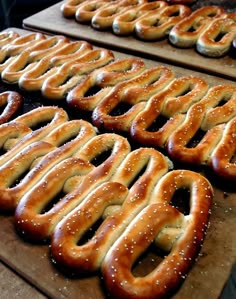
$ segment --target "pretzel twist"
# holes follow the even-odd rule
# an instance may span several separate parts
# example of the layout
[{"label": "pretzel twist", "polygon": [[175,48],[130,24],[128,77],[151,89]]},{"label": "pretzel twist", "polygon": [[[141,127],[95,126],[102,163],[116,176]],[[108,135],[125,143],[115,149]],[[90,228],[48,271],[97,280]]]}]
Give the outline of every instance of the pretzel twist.
[{"label": "pretzel twist", "polygon": [[[199,101],[205,94],[207,92],[208,86],[206,82],[200,78],[191,76],[174,79],[169,86],[158,94],[153,96],[147,103],[144,110],[140,112],[131,124],[130,132],[132,137],[139,142],[140,142],[157,147],[164,147],[170,135],[180,124],[184,118],[184,114],[191,106],[195,102]],[[167,119],[163,126],[159,126],[155,131],[150,128],[158,119],[161,115]]]},{"label": "pretzel twist", "polygon": [[[117,84],[105,98],[100,101],[95,109],[94,109],[92,117],[93,122],[98,128],[103,127],[109,130],[124,131],[128,131],[131,126],[133,120],[139,112],[143,110],[145,106],[145,102],[154,94],[157,93],[164,88],[173,80],[174,76],[173,72],[169,68],[159,66],[145,71],[138,76],[134,78],[124,82]],[[123,113],[119,114],[115,114],[114,111],[116,109],[123,103],[131,106],[132,107]]]},{"label": "pretzel twist", "polygon": [[[189,171],[183,171],[172,171],[161,178],[160,182],[157,186],[158,192],[152,202],[138,214],[123,233],[112,246],[106,255],[102,265],[102,272],[106,288],[113,298],[163,298],[170,295],[179,285],[186,276],[198,253],[205,236],[206,229],[207,229],[212,197],[212,190],[208,181],[199,174]],[[162,240],[164,234],[164,248],[168,254],[157,267],[145,276],[141,277],[134,276],[131,270],[133,265],[140,255],[156,240],[158,247],[163,248]],[[175,191],[181,188],[185,188],[190,189],[190,214],[185,216],[176,209],[168,204],[173,196]],[[177,229],[177,233],[174,238],[169,238],[168,231]]]},{"label": "pretzel twist", "polygon": [[74,16],[76,12],[76,11],[80,5],[80,4],[85,2],[88,0],[67,0],[66,2],[61,5],[60,9],[64,17],[68,18],[73,17],[74,17]]},{"label": "pretzel twist", "polygon": [[[212,21],[209,25],[200,35],[198,39],[196,44],[196,48],[198,52],[209,57],[221,57],[228,53],[231,47],[232,42],[236,37],[236,19],[235,21],[229,18],[221,18]],[[217,40],[218,36],[221,36],[220,40]]]},{"label": "pretzel twist", "polygon": [[[161,154],[153,149],[142,148],[128,154],[128,155],[117,169],[115,173],[108,182],[101,185],[88,195],[85,200],[61,221],[56,227],[52,236],[51,247],[53,258],[60,264],[76,272],[91,272],[99,269],[104,258],[110,247],[125,229],[126,227],[147,203],[150,199],[150,195],[158,179],[166,173],[170,166],[168,160]],[[79,245],[77,244],[85,232],[89,230],[103,215],[109,208],[110,212],[113,206],[116,206],[116,211],[113,210],[111,215],[106,215],[105,219],[99,227],[93,237],[86,243]],[[137,175],[143,168],[144,172],[136,179]]]},{"label": "pretzel twist", "polygon": [[181,20],[185,18],[191,14],[191,9],[185,5],[181,5],[175,4],[177,5],[173,5],[165,7],[159,12],[150,14],[136,22],[135,27],[135,32],[138,37],[144,40],[155,40],[160,39],[168,35],[171,29],[176,24]]},{"label": "pretzel twist", "polygon": [[[120,136],[112,134],[104,134],[93,138],[84,145],[73,157],[72,162],[66,167],[67,160],[58,164],[47,173],[26,195],[22,197],[16,208],[15,214],[17,226],[20,231],[24,233],[25,237],[35,240],[39,240],[46,239],[50,237],[57,223],[67,214],[83,201],[86,196],[95,188],[109,179],[124,158],[130,150],[129,144],[126,139]],[[72,191],[64,196],[57,202],[50,209],[43,213],[44,207],[48,205],[52,200],[62,189],[66,180],[75,175],[71,173],[74,169],[71,164],[75,164],[76,169],[79,171],[79,176],[81,171],[86,174],[79,185]],[[96,167],[90,163],[100,155],[111,149],[111,154],[106,160]],[[79,159],[82,164],[82,170],[79,162],[74,163],[73,159]],[[83,172],[84,164],[86,166]]]},{"label": "pretzel twist", "polygon": [[19,93],[11,91],[12,92],[6,92],[0,93],[0,105],[3,110],[1,114],[0,115],[0,124],[2,124],[6,122],[11,120],[11,119],[19,110],[23,102],[23,98],[22,97]]},{"label": "pretzel twist", "polygon": [[[132,59],[126,59],[118,60],[93,72],[85,78],[82,82],[69,93],[66,99],[68,104],[73,107],[76,107],[81,109],[86,110],[92,111],[96,106],[110,91],[112,86],[116,85],[119,82],[125,81],[139,74],[144,70],[145,66],[143,61],[139,59],[134,58]],[[98,87],[101,89],[93,95],[85,96],[93,87]]]},{"label": "pretzel twist", "polygon": [[159,12],[165,7],[167,6],[167,3],[163,1],[157,1],[153,2],[147,3],[137,5],[137,6],[129,8],[129,7],[123,12],[122,10],[120,14],[121,15],[116,16],[113,21],[112,25],[112,29],[115,34],[118,35],[128,35],[133,33],[135,28],[135,24],[141,19],[150,14],[150,13]]},{"label": "pretzel twist", "polygon": [[[0,47],[2,48],[4,46],[8,44],[13,40],[14,40],[19,37],[19,34],[14,31],[4,31],[0,33]],[[2,50],[1,48],[0,53],[1,53],[1,49]]]},{"label": "pretzel twist", "polygon": [[180,47],[186,48],[195,46],[200,35],[207,27],[212,19],[214,19],[222,16],[226,13],[223,8],[218,6],[206,6],[193,11],[190,15],[179,22],[172,28],[169,34],[169,41],[174,45]]}]

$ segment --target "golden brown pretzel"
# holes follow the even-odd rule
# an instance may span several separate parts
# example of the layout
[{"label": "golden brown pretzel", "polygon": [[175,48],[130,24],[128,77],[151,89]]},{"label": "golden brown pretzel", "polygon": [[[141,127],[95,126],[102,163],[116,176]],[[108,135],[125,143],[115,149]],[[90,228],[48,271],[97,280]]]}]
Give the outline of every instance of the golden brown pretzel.
[{"label": "golden brown pretzel", "polygon": [[0,93],[0,107],[4,109],[0,115],[0,124],[4,123],[11,120],[11,119],[19,110],[23,102],[23,98],[22,97],[19,93],[12,91],[7,92],[9,91]]},{"label": "golden brown pretzel", "polygon": [[[83,201],[86,196],[95,188],[110,178],[124,158],[130,152],[130,146],[127,140],[119,135],[111,134],[106,134],[93,137],[71,158],[65,160],[50,169],[47,173],[20,201],[16,208],[16,212],[15,216],[18,229],[28,238],[35,240],[42,240],[50,237],[57,223],[67,214]],[[52,200],[63,188],[66,180],[76,175],[85,175],[78,186],[72,191],[64,196],[56,203],[45,212],[43,213],[44,207],[48,205]],[[109,157],[96,167],[90,162],[96,160],[102,153],[111,151]],[[78,163],[74,161],[78,159]]]},{"label": "golden brown pretzel", "polygon": [[[85,144],[90,139],[96,135],[95,129],[87,122],[80,120],[74,120],[69,122],[63,123],[56,128],[51,132],[41,141],[29,144],[19,154],[15,154],[13,158],[9,160],[0,167],[0,190],[1,194],[0,203],[1,210],[14,210],[23,195],[28,191],[52,168],[57,164],[69,158]],[[20,182],[16,184],[13,184],[24,172],[25,176],[21,178]],[[40,156],[40,161],[37,161]]]},{"label": "golden brown pretzel", "polygon": [[[84,201],[62,220],[56,227],[53,234],[51,242],[51,249],[53,257],[57,263],[77,272],[90,272],[98,270],[107,252],[111,246],[141,209],[146,206],[150,199],[150,195],[158,179],[165,174],[170,166],[167,158],[154,149],[142,148],[131,152],[127,156],[117,169],[114,175],[110,178],[109,182],[102,184],[86,197]],[[113,208],[112,214],[106,217],[97,230],[94,236],[87,243],[78,245],[80,238],[103,216],[106,211],[116,205],[116,212]],[[142,175],[137,176],[142,169]]]},{"label": "golden brown pretzel", "polygon": [[95,14],[98,10],[99,9],[103,7],[103,8],[110,5],[109,2],[111,1],[107,0],[94,0],[90,1],[85,1],[85,2],[80,4],[75,13],[75,18],[78,22],[82,23],[86,23],[91,22],[92,19]]},{"label": "golden brown pretzel", "polygon": [[[168,298],[181,284],[186,277],[199,252],[207,230],[212,198],[212,189],[209,183],[205,178],[198,174],[187,170],[177,170],[169,173],[162,177],[157,187],[156,193],[148,206],[146,207],[137,215],[117,241],[113,243],[111,248],[106,255],[102,265],[102,273],[106,289],[113,298],[134,298],[141,299]],[[135,262],[147,249],[154,242],[166,251],[166,257],[159,263],[157,267],[145,276],[138,276],[133,274],[131,269]],[[185,216],[175,208],[168,204],[176,191],[182,188],[186,188],[190,190],[190,214]],[[172,239],[168,233],[172,229],[177,230]]]},{"label": "golden brown pretzel", "polygon": [[[198,52],[206,56],[213,57],[221,57],[225,55],[230,51],[231,45],[233,41],[236,37],[236,20],[229,18],[219,18],[212,21],[204,31],[199,36],[196,44],[196,48]],[[217,39],[220,35],[220,40]]]},{"label": "golden brown pretzel", "polygon": [[[187,163],[201,165],[208,164],[218,144],[230,144],[232,143],[226,143],[221,140],[225,125],[236,116],[235,106],[236,102],[236,87],[232,85],[220,85],[211,88],[203,99],[199,102],[195,104],[189,109],[183,122],[172,133],[169,137],[166,146],[169,154],[172,159]],[[188,145],[200,130],[205,132],[204,136],[199,140],[195,146],[190,146]],[[223,99],[226,101],[224,105],[219,105]],[[228,138],[233,138],[233,134],[231,137]]]},{"label": "golden brown pretzel", "polygon": [[191,10],[188,6],[175,4],[177,5],[173,5],[165,7],[158,12],[151,13],[137,21],[135,25],[135,33],[140,39],[147,40],[155,40],[160,39],[167,36],[169,32],[174,26],[176,24],[181,20],[185,18],[191,14]]},{"label": "golden brown pretzel", "polygon": [[67,0],[66,2],[62,4],[60,8],[62,13],[64,17],[74,17],[75,15],[75,13],[80,4],[87,1],[88,0]]},{"label": "golden brown pretzel", "polygon": [[[170,135],[183,121],[185,117],[184,115],[190,107],[204,96],[208,89],[208,85],[205,81],[198,77],[190,76],[179,78],[177,78],[171,82],[169,86],[158,94],[153,96],[147,103],[145,109],[139,113],[132,123],[130,131],[131,135],[136,141],[156,147],[164,147]],[[156,121],[158,125],[158,119],[161,115],[167,120],[163,125],[161,121],[157,128],[152,129],[152,126]]]},{"label": "golden brown pretzel", "polygon": [[[141,73],[145,68],[145,64],[141,59],[131,58],[117,60],[99,69],[94,71],[90,74],[76,87],[68,94],[67,98],[67,102],[70,106],[82,109],[92,111],[96,106],[110,91],[112,86],[116,85],[118,83],[129,79]],[[90,96],[85,96],[88,91],[94,87],[98,87],[102,89]]]},{"label": "golden brown pretzel", "polygon": [[69,43],[69,39],[63,36],[55,36],[50,38],[49,38],[40,42],[35,45],[29,46],[22,51],[7,67],[5,67],[1,74],[2,80],[11,83],[18,83],[20,77],[26,72],[32,69],[38,61],[45,57],[54,55],[56,51],[60,50]]},{"label": "golden brown pretzel", "polygon": [[[158,66],[158,67],[149,69],[134,78],[116,85],[106,97],[100,101],[95,109],[94,109],[92,117],[93,123],[98,127],[105,128],[109,130],[124,131],[129,131],[132,122],[136,115],[145,108],[146,103],[152,95],[156,94],[168,85],[174,78],[174,73],[166,67]],[[128,105],[128,110],[118,114],[112,113],[116,108],[117,110],[122,103]]]},{"label": "golden brown pretzel", "polygon": [[1,48],[7,44],[11,43],[10,42],[20,36],[19,35],[17,32],[13,31],[4,31],[0,33],[0,46]]},{"label": "golden brown pretzel", "polygon": [[163,7],[167,6],[167,3],[163,1],[155,1],[149,3],[149,2],[132,7],[127,7],[124,12],[122,11],[118,16],[114,18],[112,25],[113,32],[118,35],[125,35],[132,34],[135,28],[135,24],[137,23],[139,19],[144,17],[148,14],[155,12],[160,12]]},{"label": "golden brown pretzel", "polygon": [[174,45],[180,47],[186,48],[195,46],[198,38],[201,33],[208,25],[211,20],[218,17],[223,16],[225,12],[223,8],[219,6],[206,6],[193,11],[190,15],[179,22],[172,28],[169,34],[169,41]]},{"label": "golden brown pretzel", "polygon": [[34,65],[30,70],[25,72],[19,77],[18,81],[18,85],[23,89],[30,91],[41,90],[43,84],[50,76],[54,76],[59,70],[62,65],[72,65],[72,63],[78,59],[83,55],[88,52],[92,50],[92,45],[86,42],[79,41],[77,42],[73,42],[67,43],[63,46],[54,52],[54,51],[48,55],[44,57],[36,63]]}]

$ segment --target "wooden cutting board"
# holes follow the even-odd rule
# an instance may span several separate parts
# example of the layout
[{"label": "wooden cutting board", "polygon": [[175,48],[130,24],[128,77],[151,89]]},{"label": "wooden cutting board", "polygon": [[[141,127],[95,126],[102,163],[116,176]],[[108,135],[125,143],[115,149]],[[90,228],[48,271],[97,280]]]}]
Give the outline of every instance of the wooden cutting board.
[{"label": "wooden cutting board", "polygon": [[[225,283],[229,276],[232,267],[236,259],[236,240],[235,236],[236,226],[236,198],[235,189],[230,191],[224,186],[219,185],[218,182],[210,179],[213,185],[215,193],[211,217],[210,226],[199,257],[182,286],[172,299],[186,299],[184,298],[199,299],[205,298],[212,299],[216,299],[220,294]],[[91,277],[80,277],[72,279],[65,276],[55,268],[50,256],[50,248],[49,244],[31,244],[23,241],[15,231],[13,215],[0,215],[0,259],[17,273],[49,297],[55,299],[106,299],[106,294],[99,273]],[[191,74],[195,76],[199,76],[206,80],[211,86],[224,83],[235,84],[235,82],[217,77],[187,70],[183,68],[164,64],[166,66],[174,70],[177,77]],[[151,60],[144,59],[145,64],[149,67],[155,66],[163,63]],[[116,58],[124,58],[129,55],[113,51]],[[13,27],[8,30],[13,30],[23,34],[27,32]],[[147,259],[141,266],[146,267],[153,261]],[[9,85],[8,91],[14,87]],[[25,105],[28,105],[26,97]],[[31,99],[32,95],[27,95]],[[1,81],[0,83],[0,92],[1,90]],[[40,97],[37,102],[40,103]]]},{"label": "wooden cutting board", "polygon": [[74,38],[86,40],[98,45],[108,47],[112,49],[138,55],[138,56],[147,57],[150,59],[154,59],[171,63],[171,64],[178,65],[208,73],[218,75],[235,80],[236,80],[236,60],[228,56],[221,58],[207,58],[199,54],[193,49],[179,49],[172,46],[165,40],[154,42],[145,42],[138,40],[133,36],[123,37],[116,36],[112,33],[107,31],[103,32],[95,30],[89,26],[77,23],[74,18],[70,19],[64,18],[60,10],[60,8],[63,2],[61,2],[23,20],[23,27],[28,29],[51,33],[67,35]]}]

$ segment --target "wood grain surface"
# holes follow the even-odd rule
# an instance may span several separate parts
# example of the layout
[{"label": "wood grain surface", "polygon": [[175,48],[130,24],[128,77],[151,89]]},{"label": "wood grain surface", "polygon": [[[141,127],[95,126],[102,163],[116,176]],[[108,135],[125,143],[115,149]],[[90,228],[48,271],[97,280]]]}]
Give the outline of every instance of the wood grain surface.
[{"label": "wood grain surface", "polygon": [[87,25],[79,24],[74,18],[68,19],[64,18],[61,12],[60,8],[63,2],[61,2],[23,20],[23,27],[28,29],[65,35],[78,39],[86,40],[98,45],[108,47],[115,50],[131,53],[140,56],[167,62],[189,68],[235,80],[236,80],[236,59],[229,56],[227,56],[220,58],[207,58],[199,54],[193,49],[180,49],[172,46],[165,40],[154,42],[146,42],[138,40],[133,36],[121,37],[117,36],[110,32],[106,31],[102,32],[98,31]]}]

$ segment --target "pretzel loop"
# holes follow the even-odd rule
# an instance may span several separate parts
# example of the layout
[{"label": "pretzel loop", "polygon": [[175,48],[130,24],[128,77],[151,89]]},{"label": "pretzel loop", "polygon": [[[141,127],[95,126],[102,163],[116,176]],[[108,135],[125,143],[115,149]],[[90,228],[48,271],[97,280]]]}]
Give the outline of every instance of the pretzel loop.
[{"label": "pretzel loop", "polygon": [[[113,298],[131,298],[133,297],[141,299],[148,298],[163,298],[167,296],[166,290],[170,296],[175,289],[176,289],[181,281],[185,278],[199,251],[208,225],[209,209],[211,205],[212,195],[212,190],[208,181],[199,175],[188,171],[172,171],[161,178],[161,182],[157,186],[158,191],[156,200],[161,202],[156,204],[155,199],[135,217],[124,232],[113,245],[106,255],[102,265],[102,272],[106,288]],[[163,261],[153,270],[145,276],[139,277],[131,272],[132,266],[138,258],[164,231],[176,227],[181,229],[174,242],[171,239],[171,245]],[[168,205],[173,194],[177,189],[183,187],[191,188],[190,203],[190,214],[186,217],[175,208]],[[200,189],[200,194],[196,195]]]},{"label": "pretzel loop", "polygon": [[3,106],[3,110],[1,114],[0,115],[0,124],[2,124],[10,120],[18,111],[22,104],[23,100],[22,96],[19,93],[11,91],[12,92],[6,92],[0,93],[0,103],[1,109]]}]

